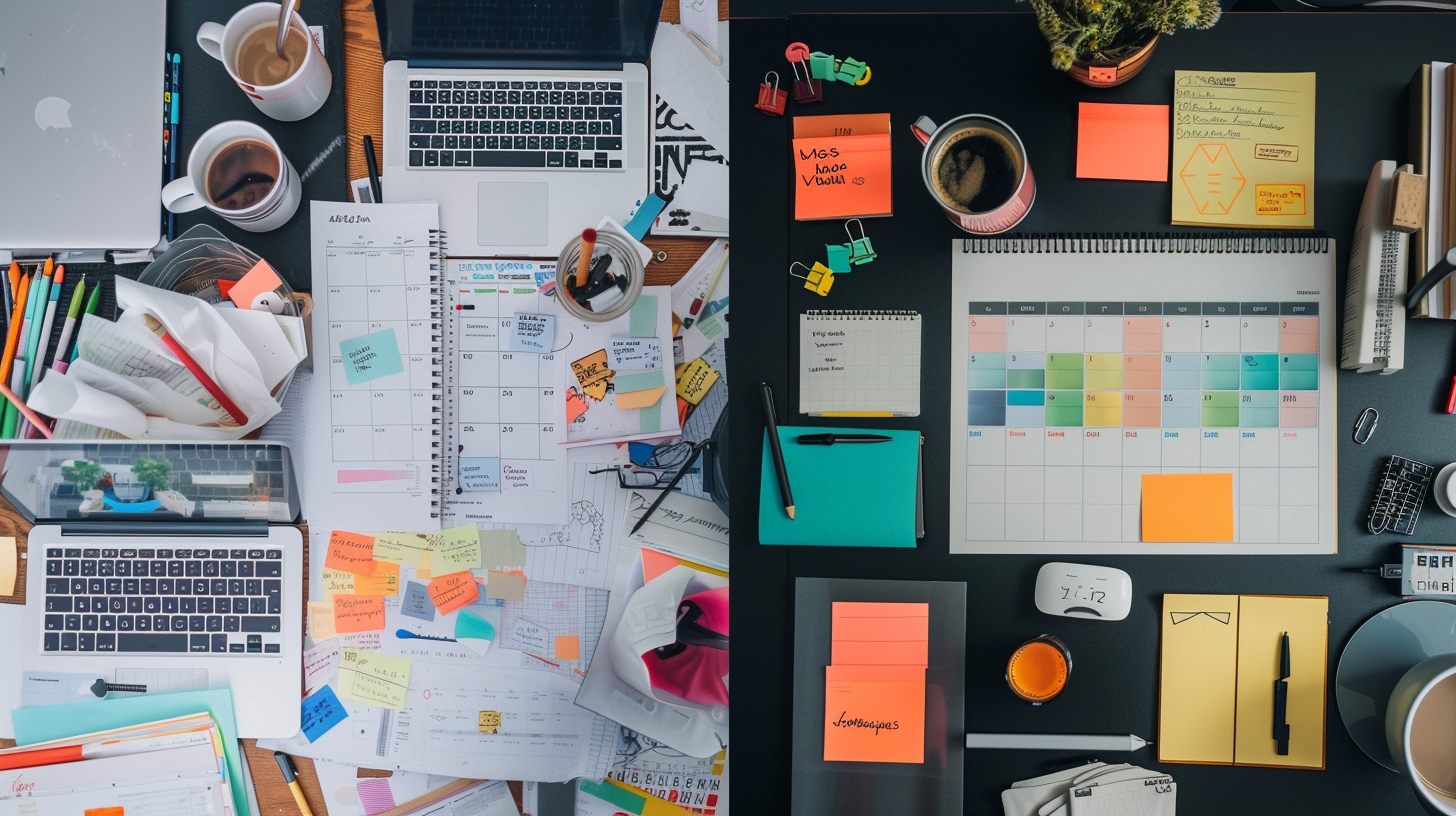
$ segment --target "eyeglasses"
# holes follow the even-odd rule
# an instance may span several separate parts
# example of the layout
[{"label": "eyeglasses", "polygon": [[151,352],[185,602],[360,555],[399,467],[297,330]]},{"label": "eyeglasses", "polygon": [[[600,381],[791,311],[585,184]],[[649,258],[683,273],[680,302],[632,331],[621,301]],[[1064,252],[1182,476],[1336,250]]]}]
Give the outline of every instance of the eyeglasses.
[{"label": "eyeglasses", "polygon": [[620,487],[626,489],[666,489],[675,481],[680,469],[691,466],[696,453],[707,445],[707,441],[694,444],[680,440],[652,446],[630,443],[628,452],[633,464],[615,466],[588,471],[591,475],[615,471]]}]

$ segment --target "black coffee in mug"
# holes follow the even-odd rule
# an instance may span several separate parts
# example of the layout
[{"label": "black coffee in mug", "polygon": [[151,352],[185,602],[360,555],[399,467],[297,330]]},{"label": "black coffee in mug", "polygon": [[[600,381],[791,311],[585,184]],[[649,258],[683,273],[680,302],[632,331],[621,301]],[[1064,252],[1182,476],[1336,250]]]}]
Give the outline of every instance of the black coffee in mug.
[{"label": "black coffee in mug", "polygon": [[280,165],[278,156],[270,146],[260,141],[244,139],[226,145],[213,158],[206,173],[206,194],[216,207],[228,210],[241,210],[261,202],[273,189],[279,177]]},{"label": "black coffee in mug", "polygon": [[933,182],[935,191],[947,206],[968,213],[988,212],[1007,202],[1015,193],[1023,174],[1022,159],[1010,140],[1000,132],[984,127],[972,126],[950,135],[935,162]]}]

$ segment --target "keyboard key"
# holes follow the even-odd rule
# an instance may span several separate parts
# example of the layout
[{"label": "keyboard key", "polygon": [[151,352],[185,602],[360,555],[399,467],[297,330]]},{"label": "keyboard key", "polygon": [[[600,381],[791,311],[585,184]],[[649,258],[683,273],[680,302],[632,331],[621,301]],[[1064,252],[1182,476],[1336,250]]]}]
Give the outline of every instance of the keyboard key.
[{"label": "keyboard key", "polygon": [[219,574],[219,562],[210,560],[203,563],[202,575],[208,577],[217,577]]},{"label": "keyboard key", "polygon": [[[465,80],[457,80],[453,82],[453,87],[457,89],[463,89],[467,87],[467,84]],[[444,87],[443,82],[441,87]]]},{"label": "keyboard key", "polygon": [[105,580],[106,594],[111,595],[119,595],[122,590],[122,580],[117,578],[110,578]]},{"label": "keyboard key", "polygon": [[85,594],[87,590],[87,584],[86,579],[78,578],[72,578],[70,585],[70,594],[75,595]]},{"label": "keyboard key", "polygon": [[66,616],[59,614],[46,614],[44,620],[44,626],[46,631],[59,631],[63,629]]},{"label": "keyboard key", "polygon": [[192,634],[190,637],[190,647],[189,651],[194,653],[201,652],[208,652],[210,648],[210,638],[205,634]]},{"label": "keyboard key", "polygon": [[228,594],[228,579],[213,579],[210,583],[208,594],[215,596],[222,596]]},{"label": "keyboard key", "polygon": [[231,549],[228,557],[234,560],[241,560],[247,558],[247,551],[244,549]]},{"label": "keyboard key", "polygon": [[460,121],[455,121],[450,123],[450,127],[449,132],[459,134],[464,132],[464,122]]},{"label": "keyboard key", "polygon": [[[467,88],[474,89],[478,89],[482,87],[482,81],[467,81]],[[485,87],[491,87],[494,83],[485,83]]]},{"label": "keyboard key", "polygon": [[102,560],[97,563],[97,573],[99,576],[106,577],[114,575],[115,562],[108,560]]},{"label": "keyboard key", "polygon": [[280,632],[281,618],[276,616],[261,617],[257,616],[246,616],[241,618],[242,632]]},{"label": "keyboard key", "polygon": [[247,653],[262,653],[262,640],[260,635],[249,635],[247,641]]},{"label": "keyboard key", "polygon": [[150,633],[152,634],[123,634],[116,636],[116,646],[120,651],[129,652],[187,652],[187,635],[183,634],[178,635]]},{"label": "keyboard key", "polygon": [[281,644],[275,643],[268,643],[264,645],[264,653],[275,654],[281,652]]},{"label": "keyboard key", "polygon": [[133,625],[134,619],[132,615],[124,614],[116,616],[116,627],[118,631],[125,632],[133,631]]},{"label": "keyboard key", "polygon": [[205,579],[194,579],[192,583],[193,587],[192,595],[203,596],[209,594],[209,582]]},{"label": "keyboard key", "polygon": [[221,576],[227,578],[235,577],[237,574],[237,563],[234,561],[227,561],[225,562],[221,562]]},{"label": "keyboard key", "polygon": [[[482,135],[477,135],[472,137],[472,143],[471,147],[476,150],[481,150],[486,149],[486,137]],[[258,564],[258,574],[263,575],[270,574],[264,569],[275,570],[272,574],[277,575],[276,570],[281,570],[281,564]]]},{"label": "keyboard key", "polygon": [[46,548],[46,558],[59,558],[63,557],[63,552],[61,548]]},{"label": "keyboard key", "polygon": [[450,135],[452,136],[446,136],[444,140],[444,148],[452,150],[458,149],[459,136]]},{"label": "keyboard key", "polygon": [[596,137],[589,136],[585,137],[578,137],[581,141],[581,150],[586,151],[592,151],[596,149],[595,143],[596,141]]},{"label": "keyboard key", "polygon": [[116,635],[108,633],[96,634],[96,650],[99,652],[117,652]]},{"label": "keyboard key", "polygon": [[206,616],[206,631],[211,632],[222,632],[222,617],[216,615]]},{"label": "keyboard key", "polygon": [[153,618],[146,615],[135,616],[135,631],[151,631]]},{"label": "keyboard key", "polygon": [[154,614],[161,611],[161,599],[154,597],[147,597],[142,599],[143,603],[143,611],[150,614]]},{"label": "keyboard key", "polygon": [[267,604],[267,613],[271,615],[281,615],[281,598],[278,596],[271,596],[266,598]]},{"label": "keyboard key", "polygon": [[[419,150],[411,150],[409,153],[409,165],[413,167],[419,167],[424,165],[424,160],[423,151]],[[235,564],[234,566],[234,574],[235,572]]]},{"label": "keyboard key", "polygon": [[77,651],[77,634],[73,632],[63,632],[61,635],[61,651]]},{"label": "keyboard key", "polygon": [[578,81],[567,81],[567,89],[572,91],[579,90],[582,83]]},{"label": "keyboard key", "polygon": [[164,578],[156,580],[158,594],[163,595],[172,595],[176,594],[174,588],[174,581],[171,579]]},{"label": "keyboard key", "polygon": [[149,562],[145,561],[136,561],[131,563],[131,572],[134,576],[141,577],[146,577],[150,574],[149,567]]},{"label": "keyboard key", "polygon": [[[474,151],[472,159],[473,166],[478,167],[545,167],[545,153],[540,151],[532,152],[501,151]],[[524,143],[524,137],[515,137],[521,139]]]},{"label": "keyboard key", "polygon": [[574,168],[578,167],[578,153],[574,152],[566,152],[565,157],[565,166],[568,168]]},{"label": "keyboard key", "polygon": [[167,575],[174,578],[179,577],[183,577],[185,572],[185,567],[184,562],[177,560],[172,560],[167,562]]},{"label": "keyboard key", "polygon": [[179,605],[177,597],[163,597],[161,600],[161,612],[168,615],[177,614],[179,610]]},{"label": "keyboard key", "polygon": [[125,610],[127,614],[135,614],[143,612],[143,598],[136,596],[129,596],[124,599],[126,607]]},{"label": "keyboard key", "polygon": [[484,105],[477,105],[472,108],[473,118],[481,120],[495,117],[489,116],[489,108]]},{"label": "keyboard key", "polygon": [[79,559],[68,559],[63,562],[63,574],[66,576],[78,576],[80,573],[80,563]]},{"label": "keyboard key", "polygon": [[152,631],[163,632],[169,630],[169,617],[166,615],[152,615]]},{"label": "keyboard key", "polygon": [[235,615],[225,616],[224,623],[224,631],[229,632],[240,632],[240,618]]},{"label": "keyboard key", "polygon": [[122,594],[130,596],[134,596],[139,594],[140,580],[133,578],[121,579],[122,587]]},{"label": "keyboard key", "polygon": [[46,595],[62,595],[67,594],[71,583],[66,579],[50,579],[48,578],[46,582]]},{"label": "keyboard key", "polygon": [[453,91],[449,101],[451,104],[458,105],[465,103],[466,98],[465,91],[461,90]]},{"label": "keyboard key", "polygon": [[78,559],[82,557],[82,550],[79,548],[65,548],[64,553],[64,558],[73,558]]},{"label": "keyboard key", "polygon": [[92,559],[96,559],[101,557],[101,552],[99,548],[84,548],[82,556],[83,558]]},{"label": "keyboard key", "polygon": [[173,549],[158,549],[156,552],[156,558],[161,559],[170,559],[175,557]]},{"label": "keyboard key", "polygon": [[413,104],[418,103],[422,103],[424,98],[424,92],[421,90],[411,90],[409,94],[409,102]]},{"label": "keyboard key", "polygon": [[209,556],[213,559],[225,559],[229,557],[227,549],[212,549]]},{"label": "keyboard key", "polygon": [[114,571],[117,576],[128,577],[132,575],[132,562],[123,560],[114,563]]},{"label": "keyboard key", "polygon": [[526,137],[526,149],[531,150],[538,150],[542,149],[540,137],[532,135],[534,136]]},{"label": "keyboard key", "polygon": [[74,611],[79,613],[91,611],[91,599],[87,596],[74,596]]},{"label": "keyboard key", "polygon": [[46,612],[68,612],[72,611],[72,598],[68,595],[62,595],[55,597],[46,597]]},{"label": "keyboard key", "polygon": [[567,83],[564,81],[555,81],[552,86],[555,90],[565,90],[567,87]]},{"label": "keyboard key", "polygon": [[436,123],[431,120],[410,120],[410,133],[436,133]]},{"label": "keyboard key", "polygon": [[623,104],[622,99],[622,94],[619,92],[609,92],[604,94],[603,101],[597,104],[614,105],[619,106]]},{"label": "keyboard key", "polygon": [[190,549],[176,549],[174,552],[174,557],[181,559],[189,559],[193,557],[193,551]]},{"label": "keyboard key", "polygon": [[187,617],[189,631],[194,632],[198,632],[205,631],[206,624],[205,620],[205,616],[199,615],[191,615]]},{"label": "keyboard key", "polygon": [[45,634],[43,647],[45,651],[59,651],[60,641],[60,637],[59,633],[50,632]]},{"label": "keyboard key", "polygon": [[[454,153],[454,166],[459,167],[467,167],[471,166],[471,153],[467,150],[459,150]],[[471,146],[467,143],[462,146],[468,148]],[[260,562],[259,566],[260,570],[264,566]]]},{"label": "keyboard key", "polygon": [[231,599],[226,597],[219,597],[214,599],[209,599],[212,601],[215,612],[221,614],[227,614],[231,612]]},{"label": "keyboard key", "polygon": [[116,614],[124,612],[125,608],[126,599],[118,596],[109,598],[109,607],[107,611]]},{"label": "keyboard key", "polygon": [[79,651],[86,652],[95,651],[95,642],[96,636],[94,633],[84,632],[79,634],[78,641]]},{"label": "keyboard key", "polygon": [[179,612],[182,614],[193,614],[197,612],[197,599],[191,597],[179,598]]},{"label": "keyboard key", "polygon": [[78,579],[86,581],[87,592],[94,596],[103,595],[105,591],[105,579],[97,578],[91,578],[89,579]]},{"label": "keyboard key", "polygon": [[[99,627],[99,620],[100,616],[95,614],[80,615],[80,629],[91,631],[96,631]],[[69,618],[68,620],[68,629],[69,627]]]},{"label": "keyboard key", "polygon": [[99,629],[102,631],[115,631],[116,627],[116,615],[106,614],[99,616]]},{"label": "keyboard key", "polygon": [[[526,150],[526,145],[527,137],[522,135],[513,136],[513,148],[516,150]],[[540,164],[535,166],[541,166]]]},{"label": "keyboard key", "polygon": [[139,549],[137,552],[136,557],[142,559],[151,559],[156,557],[154,549]]},{"label": "keyboard key", "polygon": [[428,89],[438,88],[438,81],[434,80],[424,80],[424,87]]},{"label": "keyboard key", "polygon": [[243,561],[239,563],[239,576],[245,578],[254,576],[254,563],[251,561]]},{"label": "keyboard key", "polygon": [[599,150],[618,150],[622,149],[622,139],[618,136],[602,136],[597,139],[597,146]]},{"label": "keyboard key", "polygon": [[46,576],[58,576],[62,575],[63,566],[63,562],[59,560],[46,560]]},{"label": "keyboard key", "polygon": [[249,598],[250,613],[254,615],[260,615],[267,614],[267,599],[260,597]]}]

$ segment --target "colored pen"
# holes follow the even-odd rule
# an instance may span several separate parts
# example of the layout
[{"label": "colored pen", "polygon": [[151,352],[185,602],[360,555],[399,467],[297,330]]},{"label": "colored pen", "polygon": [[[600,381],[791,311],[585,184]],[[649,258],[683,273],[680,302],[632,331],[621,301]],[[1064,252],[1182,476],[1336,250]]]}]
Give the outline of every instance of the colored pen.
[{"label": "colored pen", "polygon": [[363,150],[366,162],[370,187],[375,203],[382,203],[382,195],[372,137],[367,134],[363,136]]},{"label": "colored pen", "polygon": [[868,434],[842,434],[824,433],[798,436],[797,443],[803,445],[819,445],[828,446],[838,443],[876,443],[892,441],[892,437]]},{"label": "colored pen", "polygon": [[53,284],[55,267],[52,261],[48,259],[42,276],[38,283],[35,295],[36,301],[27,333],[26,358],[26,365],[22,382],[23,390],[17,391],[24,397],[28,396],[28,384],[33,367],[39,364],[38,356],[41,339],[41,326],[50,296],[50,292]]},{"label": "colored pen", "polygon": [[85,316],[97,314],[99,307],[102,286],[99,281],[93,288],[89,296],[81,318],[78,318],[78,329],[76,341],[69,359],[72,364],[79,356],[79,327]]},{"label": "colored pen", "polygon": [[723,253],[713,277],[703,295],[692,303],[689,311],[690,313],[682,322],[682,327],[685,329],[690,327],[698,318],[703,307],[709,302],[727,264],[728,258],[729,246],[725,244]]},{"label": "colored pen", "polygon": [[[8,380],[14,361],[18,343],[18,338],[22,327],[29,291],[29,285],[17,285],[17,292],[14,305],[11,310],[10,322],[7,328],[6,339],[3,356],[0,356],[0,385]],[[25,281],[22,275],[21,281]]]},{"label": "colored pen", "polygon": [[1057,750],[1133,752],[1153,743],[1134,735],[1021,734],[996,733],[967,733],[966,738],[966,747],[976,749],[1017,750]]},{"label": "colored pen", "polygon": [[[180,138],[180,53],[173,53],[171,69],[171,93],[170,126],[171,136],[167,163],[168,171],[168,181],[175,180],[177,176],[177,144]],[[168,211],[167,236],[169,240],[175,238],[175,214]]]},{"label": "colored pen", "polygon": [[1274,703],[1272,737],[1276,743],[1276,755],[1288,756],[1291,731],[1287,716],[1288,680],[1290,673],[1290,647],[1289,636],[1286,631],[1282,636],[1279,668],[1274,687]]},{"label": "colored pen", "polygon": [[67,356],[72,336],[79,317],[86,289],[86,282],[84,274],[73,291],[69,303],[65,320],[53,360],[52,368],[63,374],[68,367]]},{"label": "colored pen", "polygon": [[778,432],[772,389],[767,383],[761,383],[761,391],[766,419],[767,434],[774,463],[782,501],[787,516],[793,521],[796,514]]},{"label": "colored pen", "polygon": [[[44,367],[44,359],[49,347],[52,330],[59,297],[63,289],[64,273],[64,265],[58,265],[45,296],[46,304],[36,337],[37,341],[32,357],[28,359],[24,395],[28,398],[31,391],[38,382]],[[25,415],[19,427],[19,433],[22,438],[27,436],[26,429],[32,415]]]},{"label": "colored pen", "polygon": [[[10,388],[17,393],[22,390],[26,369],[26,355],[31,327],[35,320],[37,305],[40,300],[39,291],[44,274],[38,272],[32,276],[26,297],[25,309],[17,342],[15,357],[9,373]],[[0,438],[13,439],[21,417],[12,404],[6,404],[4,412],[3,426],[0,426]],[[47,269],[51,265],[48,258]]]},{"label": "colored pen", "polygon": [[291,757],[280,751],[274,751],[274,757],[279,767],[285,782],[289,788],[302,815],[307,816],[312,816],[312,813],[297,782],[296,773]]}]

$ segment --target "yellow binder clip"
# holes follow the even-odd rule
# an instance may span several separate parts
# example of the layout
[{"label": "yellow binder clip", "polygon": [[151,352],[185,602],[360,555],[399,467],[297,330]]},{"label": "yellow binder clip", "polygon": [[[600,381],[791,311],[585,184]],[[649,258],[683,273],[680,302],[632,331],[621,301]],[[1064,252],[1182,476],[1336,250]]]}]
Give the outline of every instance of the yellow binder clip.
[{"label": "yellow binder clip", "polygon": [[[804,288],[821,296],[826,296],[832,287],[834,280],[834,275],[833,271],[816,261],[811,268],[799,262],[793,262],[789,268],[789,274],[794,277],[805,281]],[[793,270],[795,266],[803,267],[808,271],[807,275],[796,275]]]},{"label": "yellow binder clip", "polygon": [[[870,241],[866,236],[862,222],[856,218],[846,222],[845,228],[850,239],[850,264],[859,265],[867,263],[875,259],[878,255],[873,249]],[[849,224],[859,224],[860,237],[856,239]]]}]

